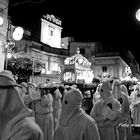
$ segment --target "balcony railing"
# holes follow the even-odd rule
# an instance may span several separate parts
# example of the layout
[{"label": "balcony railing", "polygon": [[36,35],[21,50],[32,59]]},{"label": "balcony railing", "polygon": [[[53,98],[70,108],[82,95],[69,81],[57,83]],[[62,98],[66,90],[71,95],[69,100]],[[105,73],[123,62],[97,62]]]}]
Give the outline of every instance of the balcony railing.
[{"label": "balcony railing", "polygon": [[46,45],[42,44],[38,45],[34,43],[32,44],[32,48],[36,48],[37,49],[45,52],[50,53],[56,54],[64,56],[69,56],[69,50],[61,48],[55,48],[51,47],[48,45]]},{"label": "balcony railing", "polygon": [[96,53],[96,57],[101,57],[114,56],[119,56],[119,52],[103,52],[101,53]]}]

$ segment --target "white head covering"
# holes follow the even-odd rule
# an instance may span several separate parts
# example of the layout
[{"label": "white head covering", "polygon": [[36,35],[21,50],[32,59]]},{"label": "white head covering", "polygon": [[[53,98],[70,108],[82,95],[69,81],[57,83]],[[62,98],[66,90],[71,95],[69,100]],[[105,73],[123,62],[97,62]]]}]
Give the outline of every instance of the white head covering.
[{"label": "white head covering", "polygon": [[101,83],[99,84],[98,85],[95,92],[93,96],[93,103],[97,102],[100,98],[101,97],[100,94],[101,87]]},{"label": "white head covering", "polygon": [[119,80],[114,80],[113,82],[112,89],[112,93],[115,99],[118,99],[120,97],[121,91],[121,84]]},{"label": "white head covering", "polygon": [[80,109],[82,104],[83,96],[80,90],[73,88],[68,91],[67,92],[64,96],[62,103],[62,113],[60,119],[60,124],[63,125],[67,125],[71,119],[74,114],[76,110]]},{"label": "white head covering", "polygon": [[[15,85],[16,83],[16,82],[11,71],[7,70],[3,70],[5,71],[1,71],[0,74],[0,78],[1,78],[0,82],[0,86],[4,86],[7,85],[5,86]],[[7,80],[5,80],[6,77]]]},{"label": "white head covering", "polygon": [[133,97],[132,101],[133,99],[133,103],[135,103],[135,104],[139,102],[140,102],[140,89],[139,85],[136,85],[134,88]]},{"label": "white head covering", "polygon": [[22,82],[20,85],[25,87],[26,89],[28,86],[28,84],[26,82]]},{"label": "white head covering", "polygon": [[128,97],[129,96],[127,88],[124,84],[120,86],[121,90],[121,92],[125,93]]},{"label": "white head covering", "polygon": [[72,87],[77,88],[77,85],[73,84],[75,85],[72,85]]},{"label": "white head covering", "polygon": [[50,93],[46,95],[45,95],[42,97],[44,102],[45,102],[45,104],[49,105],[47,106],[52,106],[53,100],[53,98],[51,94]]},{"label": "white head covering", "polygon": [[[0,139],[2,140],[2,134],[3,135],[4,135],[3,137],[8,137],[4,139],[9,139],[9,137],[9,135],[11,135],[13,131],[13,130],[18,129],[17,126],[11,125],[8,124],[11,122],[13,121],[11,120],[15,120],[15,125],[16,123],[15,117],[16,118],[18,123],[16,124],[19,124],[20,120],[21,120],[27,116],[28,114],[29,116],[29,112],[28,110],[25,106],[18,91],[18,88],[14,87],[13,88],[9,88],[5,87],[6,88],[0,88],[0,131]],[[5,86],[14,86],[16,83],[13,77],[11,72],[6,70],[1,72],[0,73],[0,86],[4,87]],[[6,133],[6,134],[4,133],[5,131]]]},{"label": "white head covering", "polygon": [[101,86],[101,89],[100,94],[102,99],[106,102],[108,102],[112,97],[113,99],[112,91],[111,93],[110,81],[106,80],[108,81],[103,82]]},{"label": "white head covering", "polygon": [[54,92],[55,98],[57,99],[61,99],[62,97],[62,95],[59,89],[57,88]]}]

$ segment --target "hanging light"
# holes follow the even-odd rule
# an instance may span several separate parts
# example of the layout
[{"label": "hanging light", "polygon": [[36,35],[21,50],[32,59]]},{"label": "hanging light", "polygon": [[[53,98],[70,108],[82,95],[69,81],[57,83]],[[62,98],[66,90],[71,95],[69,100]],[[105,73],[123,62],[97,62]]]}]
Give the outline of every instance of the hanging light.
[{"label": "hanging light", "polygon": [[23,36],[24,31],[22,27],[16,27],[13,33],[13,39],[17,41],[21,40]]},{"label": "hanging light", "polygon": [[12,54],[10,53],[9,54],[8,52],[7,57],[9,60],[12,56]]},{"label": "hanging light", "polygon": [[139,22],[140,20],[140,10],[139,8],[136,12],[136,18]]}]

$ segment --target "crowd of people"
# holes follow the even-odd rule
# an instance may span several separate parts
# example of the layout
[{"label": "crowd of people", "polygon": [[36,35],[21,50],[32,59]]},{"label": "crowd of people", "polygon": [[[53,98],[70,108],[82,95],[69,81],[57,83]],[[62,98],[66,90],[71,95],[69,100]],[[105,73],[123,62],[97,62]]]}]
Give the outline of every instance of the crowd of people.
[{"label": "crowd of people", "polygon": [[[140,123],[140,87],[138,84],[133,87],[133,90],[129,96],[128,90],[124,84],[122,84],[120,80],[114,78],[113,82],[109,80],[99,83],[97,87],[95,92],[87,91],[88,95],[92,98],[92,106],[89,112],[86,112],[85,107],[83,103],[85,96],[81,90],[76,85],[72,85],[54,84],[50,82],[36,84],[29,82],[28,83],[24,82],[17,84],[11,72],[7,70],[3,70],[5,71],[0,72],[0,140],[18,140],[16,139],[25,140],[126,140],[130,138],[132,129],[131,131],[132,126],[138,126]],[[93,94],[92,96],[89,94]]]}]

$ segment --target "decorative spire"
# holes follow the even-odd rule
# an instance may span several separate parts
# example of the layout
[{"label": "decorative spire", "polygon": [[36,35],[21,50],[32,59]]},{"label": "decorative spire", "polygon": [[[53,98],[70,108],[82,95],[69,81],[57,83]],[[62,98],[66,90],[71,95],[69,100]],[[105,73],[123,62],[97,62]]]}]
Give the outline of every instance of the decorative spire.
[{"label": "decorative spire", "polygon": [[80,54],[80,50],[78,46],[77,48],[77,52],[76,50],[77,54]]}]

